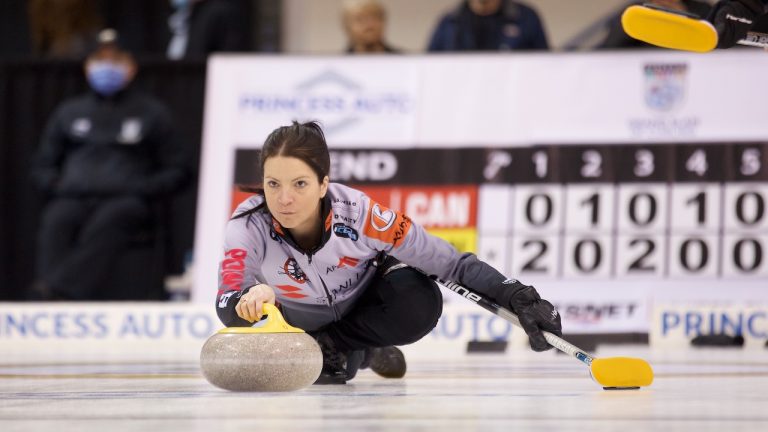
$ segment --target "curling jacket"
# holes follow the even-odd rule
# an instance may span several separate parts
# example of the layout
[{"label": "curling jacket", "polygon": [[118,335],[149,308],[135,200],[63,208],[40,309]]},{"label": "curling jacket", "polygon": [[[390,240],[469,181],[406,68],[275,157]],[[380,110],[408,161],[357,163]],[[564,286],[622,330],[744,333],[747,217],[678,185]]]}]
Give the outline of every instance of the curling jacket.
[{"label": "curling jacket", "polygon": [[445,241],[428,233],[404,214],[387,208],[374,201],[361,191],[332,182],[322,203],[322,242],[312,251],[302,250],[292,239],[291,235],[270,214],[265,206],[242,217],[235,217],[260,206],[265,201],[261,195],[254,195],[240,204],[226,228],[224,254],[219,269],[219,288],[217,298],[217,314],[226,326],[246,326],[251,324],[238,317],[235,308],[237,301],[249,288],[261,283],[269,285],[274,291],[283,313],[288,322],[310,332],[342,318],[354,305],[376,273],[375,260],[382,253],[393,256],[402,262],[442,279],[455,281],[488,295],[502,304],[508,304],[511,294],[504,283],[506,278],[492,267],[470,253],[460,253]]},{"label": "curling jacket", "polygon": [[128,194],[137,195],[152,195],[172,192],[180,187],[186,179],[188,171],[169,113],[165,106],[157,100],[136,90],[129,88],[109,98],[102,97],[92,92],[66,101],[57,108],[50,118],[44,131],[33,172],[33,177],[40,189],[58,196],[77,197],[92,197]]}]

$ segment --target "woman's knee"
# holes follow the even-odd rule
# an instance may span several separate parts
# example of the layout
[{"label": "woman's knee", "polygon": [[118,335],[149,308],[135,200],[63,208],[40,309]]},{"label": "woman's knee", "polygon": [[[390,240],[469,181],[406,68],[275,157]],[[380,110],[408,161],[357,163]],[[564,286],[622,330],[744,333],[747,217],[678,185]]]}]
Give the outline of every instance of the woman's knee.
[{"label": "woman's knee", "polygon": [[443,300],[441,292],[434,281],[419,271],[409,268],[403,268],[386,277],[392,286],[397,301],[389,307],[400,316],[401,341],[397,344],[413,343],[428,334],[436,325],[442,313]]}]

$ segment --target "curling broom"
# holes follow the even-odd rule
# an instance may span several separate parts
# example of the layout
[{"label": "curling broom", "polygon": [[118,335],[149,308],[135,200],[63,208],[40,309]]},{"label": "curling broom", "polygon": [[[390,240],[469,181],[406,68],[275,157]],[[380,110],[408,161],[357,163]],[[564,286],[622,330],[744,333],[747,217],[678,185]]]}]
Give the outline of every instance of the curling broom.
[{"label": "curling broom", "polygon": [[[623,357],[595,358],[579,348],[550,332],[543,331],[544,336],[548,343],[561,351],[574,357],[589,366],[592,379],[607,390],[630,390],[651,385],[654,377],[653,371],[649,363],[639,358]],[[518,317],[514,313],[490,300],[482,294],[451,281],[444,281],[436,279],[439,284],[501,317],[515,325],[521,327]]]},{"label": "curling broom", "polygon": [[[709,52],[716,48],[718,41],[718,35],[714,26],[696,15],[680,11],[666,9],[650,4],[629,6],[623,13],[621,19],[623,30],[633,38],[659,47],[680,50],[698,52]],[[738,44],[759,47],[768,47],[768,34],[750,31],[744,39],[738,41]]]}]

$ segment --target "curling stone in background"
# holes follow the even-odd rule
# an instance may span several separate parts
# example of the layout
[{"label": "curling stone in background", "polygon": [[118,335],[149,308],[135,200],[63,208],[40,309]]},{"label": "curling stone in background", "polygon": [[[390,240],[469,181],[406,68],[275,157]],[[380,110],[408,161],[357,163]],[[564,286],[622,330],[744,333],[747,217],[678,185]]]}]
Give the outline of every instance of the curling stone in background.
[{"label": "curling stone in background", "polygon": [[319,377],[322,367],[322,353],[316,341],[302,330],[291,326],[286,322],[277,308],[270,304],[264,304],[264,311],[268,316],[265,324],[259,327],[231,327],[222,329],[207,340],[202,349],[200,359],[203,376],[213,385],[230,391],[269,392],[298,390],[311,384]]}]

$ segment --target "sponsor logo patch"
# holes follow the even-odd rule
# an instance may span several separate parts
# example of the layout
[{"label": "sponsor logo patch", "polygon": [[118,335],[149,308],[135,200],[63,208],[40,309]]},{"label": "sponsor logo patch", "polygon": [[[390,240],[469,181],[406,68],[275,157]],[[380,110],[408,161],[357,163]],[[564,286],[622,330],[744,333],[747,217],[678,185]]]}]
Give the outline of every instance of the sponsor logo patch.
[{"label": "sponsor logo patch", "polygon": [[411,220],[405,215],[385,207],[376,202],[371,199],[371,205],[367,214],[363,232],[366,236],[397,246],[400,241],[406,236],[411,226]]},{"label": "sponsor logo patch", "polygon": [[385,232],[393,225],[398,215],[392,210],[384,208],[377,203],[374,203],[371,208],[370,219],[370,224],[373,229],[380,232]]},{"label": "sponsor logo patch", "polygon": [[347,238],[353,241],[357,241],[359,237],[358,232],[353,228],[344,224],[340,223],[335,223],[333,226],[333,230],[334,234],[340,237]]}]

